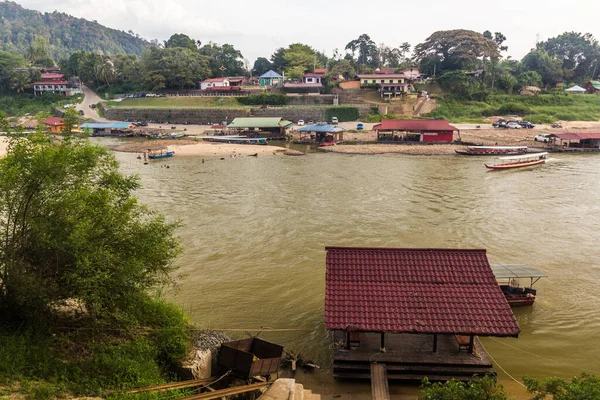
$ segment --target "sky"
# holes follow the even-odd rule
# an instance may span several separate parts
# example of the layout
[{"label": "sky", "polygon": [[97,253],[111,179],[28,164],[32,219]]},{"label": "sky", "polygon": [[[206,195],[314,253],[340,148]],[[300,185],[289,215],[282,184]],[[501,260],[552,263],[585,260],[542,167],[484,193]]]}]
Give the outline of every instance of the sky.
[{"label": "sky", "polygon": [[483,2],[479,0],[438,0],[418,1],[380,0],[371,2],[363,0],[270,0],[257,2],[244,0],[15,0],[24,7],[44,12],[60,11],[74,16],[96,21],[108,27],[126,31],[130,30],[147,39],[167,40],[173,33],[183,33],[203,43],[214,42],[221,44],[228,43],[234,45],[252,65],[257,57],[269,58],[277,48],[299,42],[307,44],[331,57],[335,48],[342,52],[347,43],[366,32],[377,44],[384,43],[393,48],[407,41],[413,46],[424,41],[430,34],[438,30],[465,29],[481,31],[502,32],[507,38],[507,55],[520,60],[536,43],[567,31],[588,32],[600,39],[600,27],[597,17],[600,13],[600,0],[508,0]]}]

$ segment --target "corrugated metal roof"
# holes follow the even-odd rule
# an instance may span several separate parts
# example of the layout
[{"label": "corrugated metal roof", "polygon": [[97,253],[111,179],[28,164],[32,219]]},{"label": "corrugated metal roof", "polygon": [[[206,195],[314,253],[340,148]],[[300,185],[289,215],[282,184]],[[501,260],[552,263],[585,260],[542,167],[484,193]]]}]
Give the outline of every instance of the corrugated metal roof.
[{"label": "corrugated metal roof", "polygon": [[56,117],[50,117],[43,121],[45,125],[58,126],[64,125],[64,121],[62,118]]},{"label": "corrugated metal roof", "polygon": [[101,123],[85,123],[80,126],[80,128],[99,129],[127,129],[132,127],[133,125],[131,123],[127,122],[105,122]]},{"label": "corrugated metal roof", "polygon": [[284,120],[281,118],[274,117],[270,118],[253,117],[255,118],[235,118],[229,125],[230,128],[272,128],[287,127],[293,124],[292,122]]},{"label": "corrugated metal roof", "polygon": [[548,277],[545,273],[535,268],[528,264],[492,264],[491,267],[494,273],[495,277],[499,279],[518,278],[535,278]]},{"label": "corrugated metal roof", "polygon": [[305,132],[326,133],[336,133],[345,131],[346,130],[338,126],[333,125],[321,124],[313,124],[315,125],[310,125],[304,126],[298,129],[297,130],[301,132]]},{"label": "corrugated metal roof", "polygon": [[574,86],[565,90],[565,92],[582,93],[586,92],[586,89],[583,88],[577,85]]},{"label": "corrugated metal roof", "polygon": [[595,139],[600,140],[600,133],[558,133],[560,134],[555,134],[556,137],[563,140],[576,140]]},{"label": "corrugated metal roof", "polygon": [[275,72],[276,71],[270,70],[264,74],[259,77],[262,78],[282,78],[282,76]]},{"label": "corrugated metal roof", "polygon": [[440,334],[456,334],[490,336],[518,336],[520,329],[510,307],[501,291],[487,259],[486,250],[352,248],[328,247],[326,259],[326,280],[325,323],[328,330],[348,330],[399,333]]},{"label": "corrugated metal roof", "polygon": [[590,82],[594,88],[600,90],[600,81],[590,81]]},{"label": "corrugated metal roof", "polygon": [[458,129],[453,126],[446,120],[384,120],[379,124],[374,126],[372,130],[381,131],[391,130],[404,131],[457,131]]}]

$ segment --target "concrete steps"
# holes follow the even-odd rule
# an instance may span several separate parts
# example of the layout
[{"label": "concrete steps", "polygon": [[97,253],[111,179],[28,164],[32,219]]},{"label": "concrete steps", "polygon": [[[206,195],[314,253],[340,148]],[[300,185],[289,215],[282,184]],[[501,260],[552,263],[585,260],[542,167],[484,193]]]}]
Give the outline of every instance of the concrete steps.
[{"label": "concrete steps", "polygon": [[321,396],[318,394],[314,394],[310,389],[305,389],[303,385],[296,383],[294,379],[278,379],[273,384],[258,400],[321,400]]}]

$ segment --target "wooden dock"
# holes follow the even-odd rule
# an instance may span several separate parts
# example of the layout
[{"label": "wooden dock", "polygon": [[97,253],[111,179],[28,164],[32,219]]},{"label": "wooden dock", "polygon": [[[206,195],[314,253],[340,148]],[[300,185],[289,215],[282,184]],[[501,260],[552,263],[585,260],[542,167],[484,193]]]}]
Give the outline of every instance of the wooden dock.
[{"label": "wooden dock", "polygon": [[373,363],[371,365],[371,377],[372,399],[375,400],[390,400],[389,387],[388,382],[387,369],[385,364]]},{"label": "wooden dock", "polygon": [[[392,380],[403,381],[421,381],[425,376],[432,381],[445,381],[453,378],[457,380],[468,381],[475,375],[496,374],[492,364],[479,341],[475,338],[473,354],[463,351],[459,351],[459,346],[454,335],[438,335],[437,342],[437,352],[433,352],[433,335],[409,334],[385,334],[386,353],[380,351],[380,333],[360,333],[360,345],[354,349],[335,348],[334,355],[333,374],[336,379],[371,379],[371,364],[375,362],[379,364],[385,364],[388,378]],[[334,335],[335,343],[345,342],[345,336],[343,332],[336,331]]]}]

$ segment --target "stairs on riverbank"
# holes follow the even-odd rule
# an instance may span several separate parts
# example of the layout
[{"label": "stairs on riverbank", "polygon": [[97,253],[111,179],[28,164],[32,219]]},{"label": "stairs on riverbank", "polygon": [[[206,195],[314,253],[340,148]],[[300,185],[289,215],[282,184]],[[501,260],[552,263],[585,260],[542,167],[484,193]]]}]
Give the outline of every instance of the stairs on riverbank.
[{"label": "stairs on riverbank", "polygon": [[321,400],[321,396],[318,394],[312,393],[312,391],[304,388],[303,384],[296,383],[295,379],[282,378],[275,381],[271,386],[258,400]]}]

